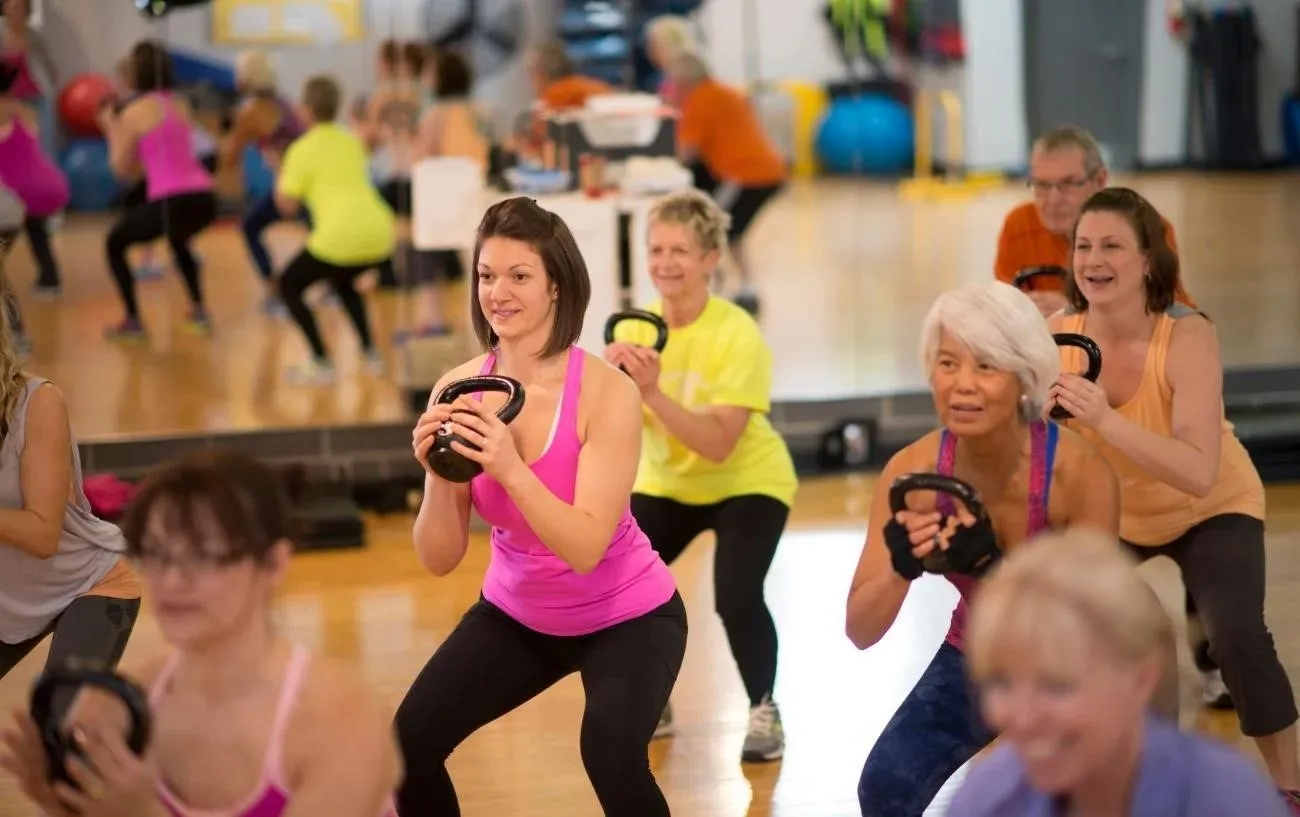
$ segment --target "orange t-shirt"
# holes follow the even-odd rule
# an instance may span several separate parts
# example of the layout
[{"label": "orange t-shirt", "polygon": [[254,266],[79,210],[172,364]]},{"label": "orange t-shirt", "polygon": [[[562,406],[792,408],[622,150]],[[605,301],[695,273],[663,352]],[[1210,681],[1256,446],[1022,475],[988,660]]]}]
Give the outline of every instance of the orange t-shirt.
[{"label": "orange t-shirt", "polygon": [[556,111],[584,107],[589,97],[613,92],[612,87],[597,79],[574,74],[552,82],[539,96],[539,101],[549,110]]},{"label": "orange t-shirt", "polygon": [[[1021,270],[1031,267],[1053,265],[1070,269],[1072,249],[1067,238],[1050,231],[1044,226],[1033,202],[1026,202],[1013,209],[1006,217],[998,242],[995,270],[996,279],[1010,284]],[[1063,284],[1053,277],[1040,277],[1029,282],[1030,289],[1038,291],[1061,291]],[[1175,293],[1175,300],[1194,308],[1197,306],[1179,281]],[[1164,219],[1166,240],[1172,251],[1178,252],[1174,229],[1168,221]]]},{"label": "orange t-shirt", "polygon": [[712,79],[706,79],[694,87],[682,102],[680,117],[677,127],[677,142],[684,149],[695,151],[697,157],[719,182],[728,182],[747,187],[767,187],[785,182],[788,171],[782,156],[769,139],[757,114],[744,93]]}]

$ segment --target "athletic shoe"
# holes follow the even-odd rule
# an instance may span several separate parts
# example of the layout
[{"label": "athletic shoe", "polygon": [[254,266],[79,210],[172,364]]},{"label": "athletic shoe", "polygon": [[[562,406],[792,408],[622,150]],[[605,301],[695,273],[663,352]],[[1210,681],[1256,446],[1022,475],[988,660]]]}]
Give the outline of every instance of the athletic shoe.
[{"label": "athletic shoe", "polygon": [[1220,670],[1200,671],[1202,689],[1202,702],[1205,707],[1216,710],[1232,710],[1234,706],[1232,699],[1222,679]]},{"label": "athletic shoe", "polygon": [[1289,807],[1291,814],[1300,815],[1300,791],[1281,789],[1279,793],[1283,801]]},{"label": "athletic shoe", "polygon": [[780,759],[783,755],[785,741],[781,717],[777,705],[766,695],[759,704],[750,709],[748,732],[745,739],[742,751],[742,761],[747,762],[765,762]]},{"label": "athletic shoe", "polygon": [[323,386],[333,384],[335,372],[333,365],[329,361],[313,359],[307,363],[287,369],[285,373],[286,380],[292,385],[309,386]]},{"label": "athletic shoe", "polygon": [[675,729],[671,704],[670,702],[665,707],[658,724],[653,734],[652,739],[670,737],[675,733]]}]

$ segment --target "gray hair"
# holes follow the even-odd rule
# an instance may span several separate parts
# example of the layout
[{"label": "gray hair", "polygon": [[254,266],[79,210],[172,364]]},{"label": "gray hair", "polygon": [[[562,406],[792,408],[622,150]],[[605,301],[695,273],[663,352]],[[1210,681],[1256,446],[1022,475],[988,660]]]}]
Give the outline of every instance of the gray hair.
[{"label": "gray hair", "polygon": [[1101,148],[1094,136],[1084,128],[1073,125],[1066,125],[1049,130],[1037,139],[1034,144],[1034,149],[1046,153],[1053,153],[1066,149],[1077,149],[1083,152],[1085,171],[1090,178],[1106,168],[1105,162]]},{"label": "gray hair", "polygon": [[668,76],[676,83],[689,86],[709,78],[710,70],[706,61],[700,54],[694,51],[688,50],[675,55],[670,61],[667,71]]},{"label": "gray hair", "polygon": [[943,331],[964,345],[978,358],[997,368],[1017,375],[1027,402],[1026,411],[1032,418],[1041,415],[1048,391],[1060,373],[1060,352],[1038,308],[1027,295],[1014,287],[999,281],[987,280],[965,285],[942,294],[936,299],[924,321],[920,343],[920,356],[927,375],[932,371]]},{"label": "gray hair", "polygon": [[681,53],[699,51],[700,42],[695,24],[685,17],[677,15],[661,15],[652,19],[646,26],[646,39],[662,48],[666,57],[671,60]]}]

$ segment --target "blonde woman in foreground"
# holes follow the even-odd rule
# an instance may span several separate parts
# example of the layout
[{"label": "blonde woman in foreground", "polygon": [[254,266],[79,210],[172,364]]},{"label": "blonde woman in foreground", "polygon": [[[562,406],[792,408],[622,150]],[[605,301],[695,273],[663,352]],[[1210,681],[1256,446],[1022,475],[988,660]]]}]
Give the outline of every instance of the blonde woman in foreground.
[{"label": "blonde woman in foreground", "polygon": [[1282,817],[1290,813],[1266,778],[1245,756],[1209,737],[1179,730],[1175,725],[1148,714],[1167,661],[1172,626],[1168,616],[1135,568],[1137,562],[1100,534],[1075,529],[1046,536],[1010,554],[984,583],[971,611],[967,654],[986,723],[999,733],[1000,743],[972,771],[947,812],[962,817],[1211,817],[1235,815]]}]

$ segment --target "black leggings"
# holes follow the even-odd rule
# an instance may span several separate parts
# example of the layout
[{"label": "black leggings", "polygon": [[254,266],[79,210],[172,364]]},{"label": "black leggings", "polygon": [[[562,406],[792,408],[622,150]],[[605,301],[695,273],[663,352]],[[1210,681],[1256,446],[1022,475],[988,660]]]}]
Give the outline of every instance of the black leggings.
[{"label": "black leggings", "polygon": [[[461,813],[454,787],[445,765],[447,758],[473,732],[524,704],[575,671],[580,674],[585,695],[585,708],[580,731],[580,757],[606,817],[667,817],[671,813],[649,766],[648,745],[675,683],[684,654],[687,635],[686,611],[680,596],[676,592],[668,602],[641,616],[585,636],[567,637],[544,635],[519,623],[482,598],[470,608],[413,682],[396,714],[396,728],[406,771],[396,800],[400,817],[458,817]],[[497,778],[507,786],[511,775],[504,771]]]},{"label": "black leggings", "polygon": [[1163,555],[1176,562],[1202,623],[1209,646],[1210,657],[1221,667],[1222,677],[1237,710],[1243,735],[1255,738],[1274,734],[1296,722],[1298,715],[1290,681],[1277,656],[1275,645],[1264,619],[1265,577],[1265,529],[1262,520],[1240,514],[1223,514],[1204,520],[1170,543],[1157,547],[1126,545],[1140,561]]},{"label": "black leggings", "polygon": [[286,308],[304,334],[314,356],[319,360],[327,360],[327,354],[313,315],[304,302],[303,295],[310,286],[321,281],[328,281],[336,293],[356,330],[363,350],[369,351],[373,348],[365,303],[355,287],[356,278],[369,270],[391,262],[391,257],[370,263],[352,266],[338,266],[319,259],[304,248],[289,264],[279,279],[280,294]]},{"label": "black leggings", "polygon": [[[58,666],[70,660],[91,661],[114,669],[122,657],[140,610],[141,599],[123,599],[92,595],[77,598],[38,635],[16,644],[0,643],[0,678],[5,676],[51,633],[53,637],[45,667]],[[64,709],[74,696],[68,695],[65,701],[56,701],[56,708]]]},{"label": "black leggings", "polygon": [[[37,287],[58,288],[61,283],[60,271],[53,252],[49,234],[48,217],[27,216],[24,220],[23,231],[27,237],[30,249],[37,267]],[[7,257],[17,239],[18,228],[0,231],[0,241],[4,244],[0,250],[0,256]]]},{"label": "black leggings", "polygon": [[148,243],[165,236],[173,253],[176,266],[182,276],[194,308],[201,308],[203,304],[198,265],[189,248],[190,240],[214,221],[217,214],[217,202],[214,194],[209,191],[182,194],[140,204],[126,210],[108,234],[106,248],[109,265],[129,318],[138,321],[139,313],[133,273],[127,259],[127,251],[133,245]]},{"label": "black leggings", "polygon": [[714,577],[715,608],[722,622],[752,707],[774,692],[778,660],[778,640],[776,628],[764,596],[765,580],[788,519],[789,507],[776,499],[760,495],[739,496],[709,505],[689,505],[663,498],[634,493],[631,503],[632,513],[663,561],[670,564],[705,530],[715,530]]}]

